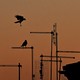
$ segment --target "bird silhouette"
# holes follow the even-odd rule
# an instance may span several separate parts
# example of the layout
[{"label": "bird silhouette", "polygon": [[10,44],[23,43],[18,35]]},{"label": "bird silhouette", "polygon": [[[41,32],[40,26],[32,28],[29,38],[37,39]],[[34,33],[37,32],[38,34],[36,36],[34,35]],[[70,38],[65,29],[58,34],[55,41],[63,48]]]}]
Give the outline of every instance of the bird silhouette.
[{"label": "bird silhouette", "polygon": [[27,43],[28,44],[26,39],[22,44],[21,47],[26,47]]},{"label": "bird silhouette", "polygon": [[27,20],[22,16],[18,15],[14,16],[16,17],[18,21],[14,22],[15,23],[20,23],[20,26],[23,26],[21,25],[22,21]]}]

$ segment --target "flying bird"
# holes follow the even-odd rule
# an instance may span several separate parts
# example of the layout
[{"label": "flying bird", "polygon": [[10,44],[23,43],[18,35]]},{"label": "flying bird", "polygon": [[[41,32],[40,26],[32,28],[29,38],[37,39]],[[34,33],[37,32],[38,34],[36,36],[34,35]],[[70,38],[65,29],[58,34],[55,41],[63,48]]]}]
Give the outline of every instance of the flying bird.
[{"label": "flying bird", "polygon": [[22,44],[21,47],[26,47],[27,43],[28,44],[26,39]]},{"label": "flying bird", "polygon": [[16,17],[18,21],[17,21],[13,23],[20,23],[20,26],[22,26],[21,23],[25,20],[27,20],[22,16],[18,15],[14,16]]}]

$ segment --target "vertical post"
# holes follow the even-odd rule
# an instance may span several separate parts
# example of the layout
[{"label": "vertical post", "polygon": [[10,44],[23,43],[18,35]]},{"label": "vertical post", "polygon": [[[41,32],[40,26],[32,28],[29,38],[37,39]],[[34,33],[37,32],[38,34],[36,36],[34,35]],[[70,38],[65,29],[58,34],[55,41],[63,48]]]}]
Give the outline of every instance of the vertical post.
[{"label": "vertical post", "polygon": [[57,35],[58,35],[56,31],[56,79],[57,80],[58,80],[58,36]]},{"label": "vertical post", "polygon": [[[61,71],[61,65],[62,61],[60,56],[60,62],[59,67],[59,71]],[[60,80],[61,76],[60,72],[59,75],[59,80]]]},{"label": "vertical post", "polygon": [[43,80],[43,55],[39,56],[41,57],[40,64],[40,71],[39,69],[40,75],[40,80]]},{"label": "vertical post", "polygon": [[51,62],[50,73],[50,80],[52,80],[52,54],[53,42],[52,44],[53,40],[53,32],[51,32]]},{"label": "vertical post", "polygon": [[32,80],[34,80],[34,79],[33,76],[34,78],[33,71],[33,46],[31,47],[32,53]]},{"label": "vertical post", "polygon": [[20,80],[20,67],[22,67],[19,62],[18,66],[19,74],[18,72],[19,76],[19,80]]},{"label": "vertical post", "polygon": [[56,23],[53,25],[53,30],[54,34],[53,38],[54,40],[53,41],[56,47],[56,80],[58,80],[58,39],[57,34]]},{"label": "vertical post", "polygon": [[41,58],[42,70],[42,80],[43,80],[43,54]]}]

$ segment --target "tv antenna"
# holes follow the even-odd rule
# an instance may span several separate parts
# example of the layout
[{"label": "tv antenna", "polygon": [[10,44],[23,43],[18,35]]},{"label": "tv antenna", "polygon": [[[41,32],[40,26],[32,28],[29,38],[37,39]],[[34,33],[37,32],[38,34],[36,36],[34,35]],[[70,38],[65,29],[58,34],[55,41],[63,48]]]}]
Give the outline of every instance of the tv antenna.
[{"label": "tv antenna", "polygon": [[53,40],[54,32],[52,31],[50,32],[29,32],[32,34],[43,34],[47,35],[47,34],[51,35],[51,61],[50,74],[50,80],[52,80],[52,54],[53,44]]},{"label": "tv antenna", "polygon": [[31,67],[32,71],[32,80],[34,80],[35,74],[34,76],[33,67],[33,59],[34,61],[33,56],[33,51],[34,47],[32,46],[30,47],[12,47],[12,49],[31,49],[31,54],[32,54],[31,58],[32,68]]},{"label": "tv antenna", "polygon": [[[55,45],[56,49],[56,57],[55,55],[56,59],[56,80],[58,80],[58,56],[59,58],[58,53],[80,53],[80,51],[68,51],[58,50],[58,35],[57,30],[57,26],[56,22],[53,26],[53,31],[49,32],[31,32],[29,33],[36,34],[51,34],[51,57],[50,55],[51,59],[51,60],[45,60],[47,61],[51,61],[50,74],[50,80],[52,80],[52,52],[53,44]],[[61,58],[60,59],[61,61]],[[60,64],[61,66],[61,63]],[[60,80],[60,79],[59,78],[59,80]]]},{"label": "tv antenna", "polygon": [[[73,59],[75,59],[75,57],[65,56],[59,56],[57,57],[61,60],[55,61],[57,60],[53,60],[51,61],[58,62],[59,62],[59,68],[58,72],[62,70],[61,69],[62,58]],[[48,55],[43,55],[39,57],[47,58],[49,58],[52,57]],[[60,75],[59,73],[59,80],[60,80],[61,73]],[[53,57],[51,58],[56,58],[56,56],[52,56]],[[50,61],[48,60],[42,60],[45,61]]]},{"label": "tv antenna", "polygon": [[0,65],[0,67],[18,67],[18,79],[21,80],[20,77],[20,70],[22,66],[20,63],[17,65]]},{"label": "tv antenna", "polygon": [[[43,59],[45,57],[50,57],[51,59],[51,56],[47,56],[41,55],[41,57],[40,55],[41,59],[40,62],[41,60],[40,65],[40,79],[43,80],[43,62],[51,62],[50,58],[49,60]],[[62,60],[57,60],[59,61],[53,60],[51,61],[54,62],[60,62],[61,64]],[[54,57],[56,57],[55,55]],[[53,56],[52,55],[52,57],[53,57]]]}]

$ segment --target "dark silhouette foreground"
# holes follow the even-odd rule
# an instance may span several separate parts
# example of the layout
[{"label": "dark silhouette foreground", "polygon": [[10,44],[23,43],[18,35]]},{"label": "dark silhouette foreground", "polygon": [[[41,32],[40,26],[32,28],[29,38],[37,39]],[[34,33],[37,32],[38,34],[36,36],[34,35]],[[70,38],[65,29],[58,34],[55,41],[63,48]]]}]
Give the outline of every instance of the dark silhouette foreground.
[{"label": "dark silhouette foreground", "polygon": [[59,71],[60,74],[64,74],[68,79],[69,80],[80,80],[80,61],[75,63],[65,65],[64,67],[63,65],[63,71]]}]

